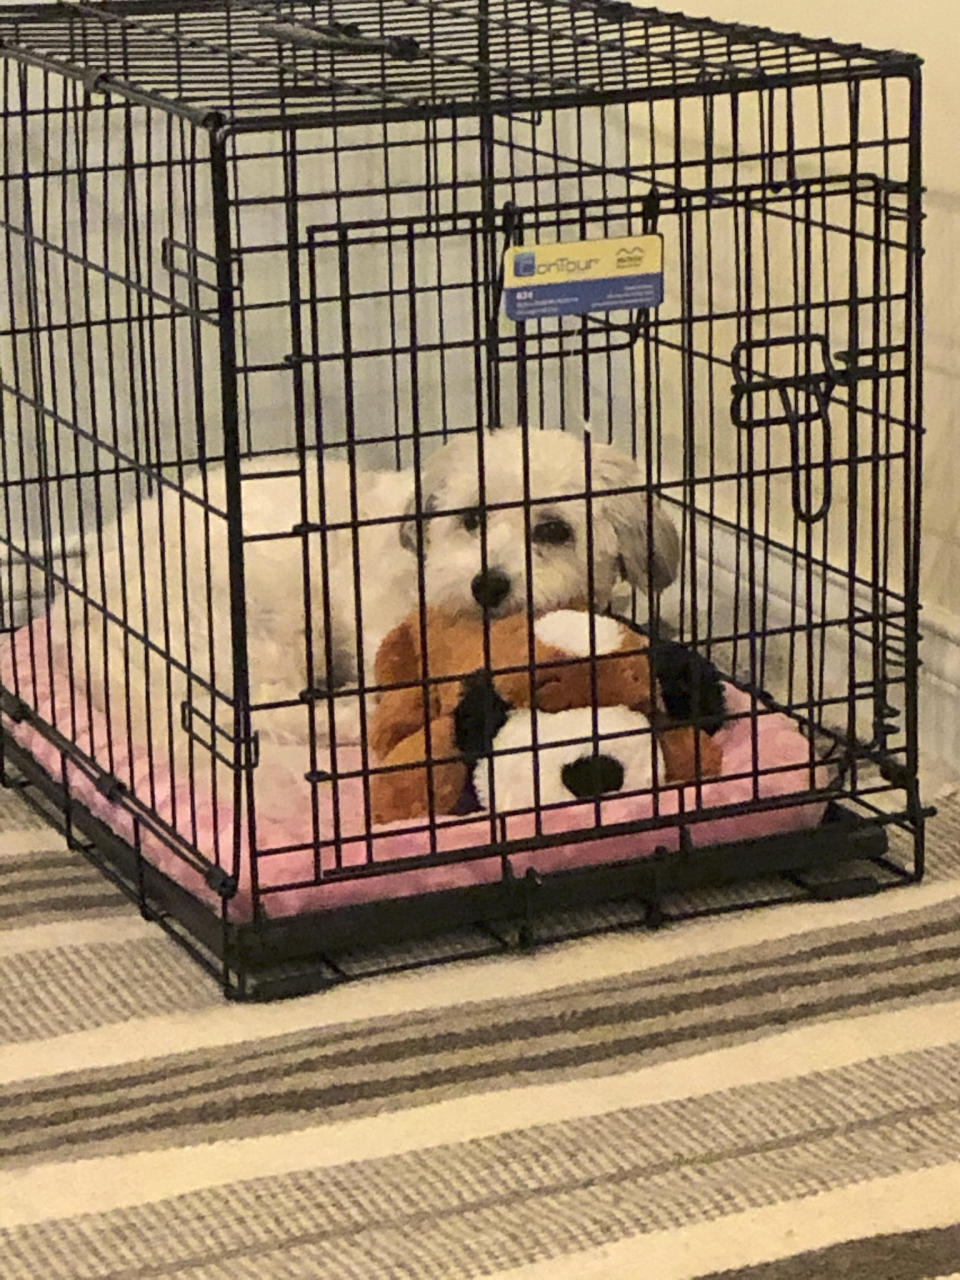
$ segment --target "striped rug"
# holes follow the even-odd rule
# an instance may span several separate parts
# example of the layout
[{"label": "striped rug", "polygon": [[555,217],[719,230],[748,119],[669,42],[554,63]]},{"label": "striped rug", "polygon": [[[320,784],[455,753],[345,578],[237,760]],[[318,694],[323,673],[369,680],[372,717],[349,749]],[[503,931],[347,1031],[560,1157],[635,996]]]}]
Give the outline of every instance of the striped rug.
[{"label": "striped rug", "polygon": [[15,794],[0,795],[0,1277],[4,1280],[398,1280],[736,1277],[740,1280],[923,1280],[960,1274],[960,799],[947,799],[931,826],[930,877],[923,885],[855,901],[779,907],[573,943],[544,950],[360,982],[304,999],[263,1007],[226,1005],[212,982],[27,811]]}]

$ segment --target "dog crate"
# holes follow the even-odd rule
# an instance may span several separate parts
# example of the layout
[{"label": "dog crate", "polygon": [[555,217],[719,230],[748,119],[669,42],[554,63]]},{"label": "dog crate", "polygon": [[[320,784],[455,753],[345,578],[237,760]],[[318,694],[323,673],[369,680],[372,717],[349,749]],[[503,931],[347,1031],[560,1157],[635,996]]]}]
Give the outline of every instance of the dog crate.
[{"label": "dog crate", "polygon": [[[0,301],[3,778],[62,825],[70,841],[222,979],[227,994],[254,999],[294,993],[363,973],[739,906],[871,892],[921,877],[925,812],[918,789],[917,707],[921,457],[921,72],[915,56],[691,18],[610,0],[61,0],[2,9],[2,223],[7,277]],[[557,821],[549,808],[440,815],[380,831],[370,821],[369,787],[379,768],[366,737],[328,750],[323,731],[340,697],[376,700],[377,684],[312,648],[310,611],[339,607],[316,583],[316,540],[328,548],[323,485],[347,483],[353,548],[368,466],[413,479],[415,555],[439,512],[416,478],[444,441],[472,438],[482,460],[486,430],[514,425],[526,435],[561,428],[582,442],[568,497],[596,498],[591,459],[607,443],[634,459],[682,538],[677,580],[661,595],[628,588],[612,601],[617,614],[712,661],[728,684],[725,771],[719,781],[649,787],[641,809],[615,809],[599,794]],[[304,678],[283,709],[299,718],[290,795],[278,798],[265,781],[261,724],[273,710],[250,693],[245,570],[255,547],[270,543],[297,556],[289,594],[302,617],[300,650],[276,655]],[[636,290],[601,302],[538,281],[537,260],[576,274],[585,256],[618,252]],[[251,474],[296,475],[298,500],[265,528],[250,526]],[[113,662],[113,682],[94,700],[95,672]],[[773,724],[793,754],[766,751]],[[530,531],[529,476],[517,504]]]}]

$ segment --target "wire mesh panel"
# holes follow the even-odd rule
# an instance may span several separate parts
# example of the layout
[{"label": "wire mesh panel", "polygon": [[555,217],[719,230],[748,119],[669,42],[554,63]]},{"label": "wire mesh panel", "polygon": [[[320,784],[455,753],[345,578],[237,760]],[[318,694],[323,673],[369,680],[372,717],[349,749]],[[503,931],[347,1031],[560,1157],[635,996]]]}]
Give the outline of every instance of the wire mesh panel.
[{"label": "wire mesh panel", "polygon": [[748,85],[848,82],[856,77],[907,71],[915,61],[895,52],[880,53],[827,40],[805,40],[739,24],[720,24],[613,2],[514,4],[509,0],[463,5],[432,0],[396,0],[350,6],[349,12],[316,0],[256,3],[195,0],[191,3],[126,0],[97,5],[67,0],[53,7],[12,6],[3,26],[20,56],[36,58],[89,85],[121,88],[127,96],[150,96],[199,119],[214,111],[254,127],[295,111],[335,112],[346,119],[468,115],[520,105],[562,106],[600,97],[677,99]]},{"label": "wire mesh panel", "polygon": [[[627,918],[660,919],[667,896],[759,874],[763,899],[869,890],[921,874],[924,814],[917,786],[917,644],[920,466],[920,78],[915,58],[609,3],[412,0],[361,5],[213,0],[66,1],[2,12],[4,293],[1,301],[4,774],[57,808],[74,841],[116,873],[149,912],[220,968],[233,994],[299,989],[347,973],[333,953],[468,926],[457,955],[536,936],[603,926],[606,915],[572,923],[571,904],[622,899]],[[655,236],[662,254],[663,302],[507,316],[515,255],[575,272],[596,246],[625,245],[627,267]],[[611,651],[650,687],[630,703],[630,728],[609,719]],[[580,680],[579,728],[557,737],[556,688]],[[884,831],[893,822],[912,836],[913,862],[888,859]],[[579,616],[586,638],[556,658],[559,614]],[[487,671],[479,749],[464,710]],[[386,707],[415,728],[398,753]],[[719,732],[702,698],[726,689]],[[510,747],[497,734],[509,723],[532,735]]]}]

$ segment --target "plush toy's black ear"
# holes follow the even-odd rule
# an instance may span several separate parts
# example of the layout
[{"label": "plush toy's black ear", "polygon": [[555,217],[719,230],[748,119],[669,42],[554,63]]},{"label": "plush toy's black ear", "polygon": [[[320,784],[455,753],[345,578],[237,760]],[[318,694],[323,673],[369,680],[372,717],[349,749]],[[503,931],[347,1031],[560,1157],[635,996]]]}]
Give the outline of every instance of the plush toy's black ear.
[{"label": "plush toy's black ear", "polygon": [[707,658],[684,645],[673,641],[654,639],[649,650],[652,671],[659,685],[664,706],[670,719],[676,723],[691,724],[712,735],[720,729],[726,717],[726,706],[724,686],[717,670]]},{"label": "plush toy's black ear", "polygon": [[488,671],[479,669],[466,677],[462,682],[460,699],[454,711],[455,742],[458,750],[468,761],[474,762],[491,752],[494,738],[503,726],[512,708],[500,695]]}]

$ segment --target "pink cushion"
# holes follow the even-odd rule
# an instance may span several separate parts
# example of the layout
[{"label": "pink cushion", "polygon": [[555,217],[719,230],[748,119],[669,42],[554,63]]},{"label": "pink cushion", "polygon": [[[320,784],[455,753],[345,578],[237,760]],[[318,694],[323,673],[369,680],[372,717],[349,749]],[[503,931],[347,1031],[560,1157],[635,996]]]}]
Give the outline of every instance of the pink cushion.
[{"label": "pink cushion", "polygon": [[[795,802],[768,810],[695,822],[688,827],[694,845],[710,845],[815,827],[823,816],[825,801],[804,801],[812,786],[826,786],[826,768],[811,766],[809,742],[789,717],[754,706],[748,694],[727,685],[728,711],[736,716],[716,735],[724,754],[724,777],[701,785],[700,810],[739,804],[754,798],[795,797]],[[491,856],[349,880],[316,883],[310,792],[305,782],[271,796],[270,812],[258,812],[257,841],[259,851],[306,844],[306,849],[257,857],[257,876],[266,913],[274,917],[499,880],[502,874],[501,858]],[[186,777],[172,777],[163,757],[154,759],[152,793],[148,753],[134,749],[132,759],[124,742],[114,742],[114,773],[210,861],[217,847],[229,870],[235,817],[222,769],[216,802],[200,768],[193,809]],[[0,642],[0,681],[50,723],[55,700],[62,733],[70,698],[66,673],[50,673],[43,618]],[[611,836],[513,855],[510,860],[518,877],[529,867],[545,872],[634,858],[678,845],[677,829],[668,828]],[[429,835],[410,831],[410,822],[374,828],[369,838],[343,845],[341,866],[401,861],[429,852]],[[133,822],[127,810],[107,800],[75,765],[67,765],[67,779],[73,796],[129,843],[133,838]],[[202,900],[219,902],[202,877],[157,837],[141,828],[143,856]],[[485,846],[492,840],[489,816],[437,820],[437,849],[447,851]],[[61,780],[60,753],[28,724],[4,721],[6,729],[57,781]],[[364,836],[362,780],[345,778],[339,785],[341,837]],[[588,803],[544,811],[540,818],[544,834],[595,827],[595,805]],[[652,818],[652,795],[604,800],[600,806],[601,826]],[[318,786],[321,840],[319,852],[321,875],[335,867],[331,785]],[[239,888],[230,910],[232,919],[249,918],[251,908],[250,860],[245,821],[241,824]],[[108,760],[106,723],[95,712],[92,733],[81,727],[75,737],[80,749],[102,763]],[[660,815],[698,809],[696,786],[663,789],[657,797]],[[509,841],[534,835],[534,814],[520,814],[497,823]],[[362,756],[359,746],[338,749],[341,773],[361,768]],[[77,721],[87,720],[87,708],[77,706]],[[270,890],[271,886],[306,883],[304,887]]]}]

